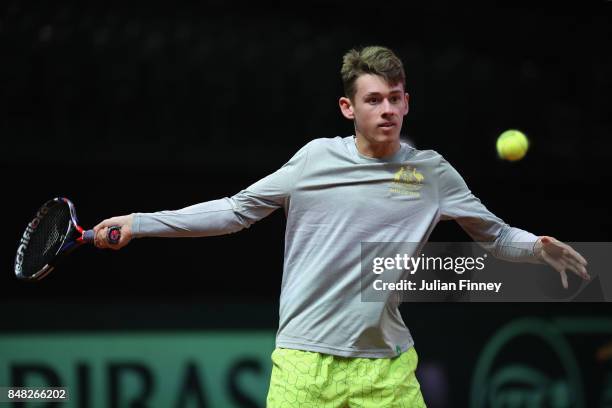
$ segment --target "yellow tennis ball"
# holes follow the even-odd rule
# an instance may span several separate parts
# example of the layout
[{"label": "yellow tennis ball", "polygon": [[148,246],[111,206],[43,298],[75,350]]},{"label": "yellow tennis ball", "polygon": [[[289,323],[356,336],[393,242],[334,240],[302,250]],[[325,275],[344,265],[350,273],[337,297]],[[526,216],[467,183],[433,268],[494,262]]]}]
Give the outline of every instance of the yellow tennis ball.
[{"label": "yellow tennis ball", "polygon": [[529,142],[525,134],[518,130],[507,130],[500,135],[497,140],[496,146],[499,157],[505,160],[512,161],[516,161],[522,159],[525,155],[529,146]]}]

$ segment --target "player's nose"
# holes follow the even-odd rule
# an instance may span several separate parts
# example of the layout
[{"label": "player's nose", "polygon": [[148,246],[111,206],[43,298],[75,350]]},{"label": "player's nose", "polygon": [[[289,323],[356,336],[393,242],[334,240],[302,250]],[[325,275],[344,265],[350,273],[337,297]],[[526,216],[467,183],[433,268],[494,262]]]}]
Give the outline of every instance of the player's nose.
[{"label": "player's nose", "polygon": [[394,107],[392,103],[386,98],[382,101],[381,108],[382,106],[382,114],[385,115],[390,115],[394,114]]}]

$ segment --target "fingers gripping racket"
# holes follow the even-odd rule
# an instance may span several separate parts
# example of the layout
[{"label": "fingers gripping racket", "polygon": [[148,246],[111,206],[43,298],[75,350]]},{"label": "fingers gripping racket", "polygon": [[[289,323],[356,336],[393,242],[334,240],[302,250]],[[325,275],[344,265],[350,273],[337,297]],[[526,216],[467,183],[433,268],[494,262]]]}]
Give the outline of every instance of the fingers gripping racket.
[{"label": "fingers gripping racket", "polygon": [[[84,230],[78,223],[74,206],[72,202],[66,198],[60,197],[48,201],[40,207],[35,217],[28,225],[20,241],[15,261],[15,273],[18,278],[29,280],[40,280],[53,270],[58,261],[65,255],[85,243],[94,243],[94,230]],[[109,228],[107,237],[108,243],[115,244],[119,242],[121,235],[120,227],[114,226]]]}]

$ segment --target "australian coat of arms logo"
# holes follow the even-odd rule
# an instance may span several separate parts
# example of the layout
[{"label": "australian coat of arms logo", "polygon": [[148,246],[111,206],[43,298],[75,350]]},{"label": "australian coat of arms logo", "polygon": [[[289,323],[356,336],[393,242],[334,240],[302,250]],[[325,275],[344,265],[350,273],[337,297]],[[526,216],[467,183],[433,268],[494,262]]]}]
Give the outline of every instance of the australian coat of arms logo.
[{"label": "australian coat of arms logo", "polygon": [[424,179],[424,175],[417,170],[416,167],[403,166],[394,174],[390,189],[391,193],[420,197],[420,191],[423,185]]}]

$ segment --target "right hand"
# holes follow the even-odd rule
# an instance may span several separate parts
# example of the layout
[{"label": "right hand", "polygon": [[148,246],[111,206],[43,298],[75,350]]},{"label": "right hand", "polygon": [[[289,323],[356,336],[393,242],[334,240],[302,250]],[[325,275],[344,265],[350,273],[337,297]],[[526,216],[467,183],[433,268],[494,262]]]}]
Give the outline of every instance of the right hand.
[{"label": "right hand", "polygon": [[[93,228],[94,232],[94,245],[100,249],[108,248],[116,250],[120,249],[127,245],[132,240],[132,232],[133,214],[115,217],[107,219],[101,222]],[[108,228],[112,226],[119,226],[121,229],[121,236],[119,242],[113,245],[107,241]]]}]

